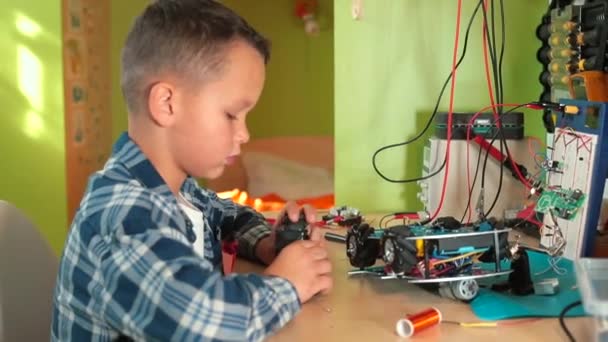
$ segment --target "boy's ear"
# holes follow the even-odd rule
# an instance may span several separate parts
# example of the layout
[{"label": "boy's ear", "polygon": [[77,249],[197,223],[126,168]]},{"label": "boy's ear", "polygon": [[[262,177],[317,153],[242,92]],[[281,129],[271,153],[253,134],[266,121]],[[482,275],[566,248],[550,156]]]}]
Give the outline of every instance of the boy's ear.
[{"label": "boy's ear", "polygon": [[164,127],[171,126],[175,119],[174,106],[173,104],[175,100],[174,94],[175,94],[174,87],[168,83],[161,82],[153,85],[150,90],[148,101],[149,110],[151,117],[159,126]]}]

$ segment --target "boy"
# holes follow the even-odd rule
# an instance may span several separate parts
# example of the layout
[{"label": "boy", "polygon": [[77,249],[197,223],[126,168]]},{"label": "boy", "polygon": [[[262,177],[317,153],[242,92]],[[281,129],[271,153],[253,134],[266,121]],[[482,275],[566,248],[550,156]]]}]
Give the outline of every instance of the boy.
[{"label": "boy", "polygon": [[[129,112],[128,133],[119,138],[104,169],[92,176],[71,228],[62,259],[55,292],[52,331],[52,340],[97,341],[124,338],[139,340],[261,340],[287,323],[312,296],[332,289],[331,266],[317,230],[311,240],[292,243],[275,256],[273,232],[259,213],[219,198],[212,192],[199,188],[193,177],[212,178],[219,176],[249,137],[245,122],[246,116],[256,103],[263,87],[266,63],[269,57],[267,41],[231,10],[213,0],[157,0],[148,6],[135,23],[127,38],[122,57],[122,88]],[[250,274],[224,276],[221,271],[221,239],[236,238],[240,255],[269,265],[262,275]],[[293,222],[298,219],[300,208],[288,204],[285,211]],[[315,219],[313,209],[304,209],[310,223]]]}]

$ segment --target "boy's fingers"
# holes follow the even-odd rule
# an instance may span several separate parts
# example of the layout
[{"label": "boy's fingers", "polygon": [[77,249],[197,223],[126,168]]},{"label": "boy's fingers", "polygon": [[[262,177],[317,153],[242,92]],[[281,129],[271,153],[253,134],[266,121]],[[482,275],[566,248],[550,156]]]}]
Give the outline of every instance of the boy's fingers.
[{"label": "boy's fingers", "polygon": [[299,206],[294,202],[290,201],[286,203],[284,210],[287,215],[292,222],[296,222],[299,220],[300,210]]},{"label": "boy's fingers", "polygon": [[[285,216],[287,216],[288,217],[290,221],[295,222],[297,221],[299,216],[298,207],[296,203],[292,201],[288,201],[278,214],[275,223],[275,227],[282,223]],[[295,221],[294,219],[295,216]]]},{"label": "boy's fingers", "polygon": [[330,292],[333,286],[333,279],[328,275],[323,275],[318,277],[315,283],[314,293],[319,293],[326,294]]},{"label": "boy's fingers", "polygon": [[313,241],[318,242],[322,242],[324,237],[324,232],[320,229],[316,227],[312,226],[311,227],[310,240]]},{"label": "boy's fingers", "polygon": [[316,223],[316,209],[309,205],[305,205],[301,207],[296,203],[292,201],[288,201],[284,207],[279,216],[279,220],[286,214],[292,222],[297,222],[300,217],[300,213],[304,213],[307,222],[311,224]]},{"label": "boy's fingers", "polygon": [[316,223],[316,209],[313,207],[309,205],[305,205],[302,207],[302,211],[304,212],[306,219],[309,224],[312,224]]}]

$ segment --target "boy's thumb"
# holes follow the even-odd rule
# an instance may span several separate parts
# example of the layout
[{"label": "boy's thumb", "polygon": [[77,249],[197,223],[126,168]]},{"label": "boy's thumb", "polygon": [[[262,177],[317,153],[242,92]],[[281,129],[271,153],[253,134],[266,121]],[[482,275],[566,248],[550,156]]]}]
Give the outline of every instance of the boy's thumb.
[{"label": "boy's thumb", "polygon": [[310,240],[317,242],[322,241],[323,241],[324,236],[324,232],[320,229],[317,227],[311,227],[312,232],[311,232],[310,236]]}]

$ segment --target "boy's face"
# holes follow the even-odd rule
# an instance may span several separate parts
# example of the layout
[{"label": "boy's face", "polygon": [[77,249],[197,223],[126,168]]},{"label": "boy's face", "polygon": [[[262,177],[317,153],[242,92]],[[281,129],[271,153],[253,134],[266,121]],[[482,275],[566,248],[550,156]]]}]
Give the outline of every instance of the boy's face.
[{"label": "boy's face", "polygon": [[196,177],[210,179],[219,177],[225,168],[240,152],[240,145],[249,140],[249,133],[246,126],[246,115],[256,104],[262,91],[265,79],[265,66],[263,58],[254,48],[242,41],[236,41],[227,48],[225,65],[216,77],[197,89],[192,89],[184,85],[176,89],[173,111],[178,114],[169,134],[171,154],[180,170],[189,175]]}]

